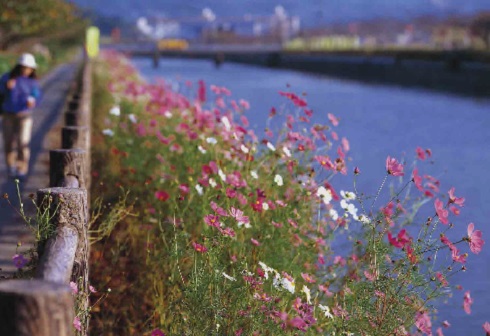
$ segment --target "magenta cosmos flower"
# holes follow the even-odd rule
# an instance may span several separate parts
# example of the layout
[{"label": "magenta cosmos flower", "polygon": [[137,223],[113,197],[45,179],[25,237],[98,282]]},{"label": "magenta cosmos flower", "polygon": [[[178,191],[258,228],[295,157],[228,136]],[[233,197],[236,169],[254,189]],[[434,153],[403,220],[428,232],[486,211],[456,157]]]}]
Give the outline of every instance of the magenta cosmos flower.
[{"label": "magenta cosmos flower", "polygon": [[474,230],[474,224],[470,222],[467,229],[469,245],[470,245],[470,249],[473,253],[477,254],[481,251],[484,244],[484,240],[482,238],[482,232],[479,230]]},{"label": "magenta cosmos flower", "polygon": [[192,245],[195,250],[196,251],[200,253],[203,253],[207,252],[208,249],[203,245],[193,242],[192,241]]},{"label": "magenta cosmos flower", "polygon": [[403,165],[396,160],[395,158],[391,158],[389,155],[386,160],[386,169],[388,174],[395,176],[404,176],[403,169]]}]

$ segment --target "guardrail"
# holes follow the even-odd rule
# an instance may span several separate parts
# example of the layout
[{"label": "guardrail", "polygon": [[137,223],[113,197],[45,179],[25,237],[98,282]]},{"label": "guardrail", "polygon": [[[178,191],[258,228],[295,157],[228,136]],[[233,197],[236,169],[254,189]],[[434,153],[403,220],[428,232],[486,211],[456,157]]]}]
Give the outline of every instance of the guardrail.
[{"label": "guardrail", "polygon": [[[39,261],[34,280],[12,280],[0,282],[0,335],[25,336],[29,335],[46,336],[71,336],[74,331],[74,302],[72,291],[68,285],[72,281],[78,284],[80,288],[88,289],[88,258],[89,252],[88,229],[88,197],[87,190],[90,184],[90,119],[92,86],[91,81],[91,62],[83,62],[70,90],[66,104],[65,125],[62,129],[62,149],[50,150],[49,188],[37,190],[37,204],[39,211],[49,214],[49,225],[56,231],[46,242],[39,242],[38,253]],[[89,304],[87,295],[83,302],[76,308],[88,311]],[[88,322],[82,324],[79,334],[87,335]]]}]

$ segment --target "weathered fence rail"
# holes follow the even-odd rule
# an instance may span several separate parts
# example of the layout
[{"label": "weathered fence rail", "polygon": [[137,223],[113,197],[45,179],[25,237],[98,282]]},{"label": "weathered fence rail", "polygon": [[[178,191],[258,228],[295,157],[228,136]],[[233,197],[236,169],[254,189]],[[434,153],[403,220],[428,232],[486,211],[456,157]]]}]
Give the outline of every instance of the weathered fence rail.
[{"label": "weathered fence rail", "polygon": [[[37,224],[51,228],[54,233],[45,242],[39,242],[38,251],[38,263],[34,280],[8,280],[0,283],[0,336],[25,336],[29,335],[46,336],[64,336],[73,335],[75,311],[73,295],[68,284],[72,281],[78,284],[80,288],[88,289],[88,258],[89,252],[88,229],[88,191],[90,183],[90,140],[91,82],[91,62],[83,62],[71,85],[69,94],[67,98],[64,116],[65,124],[61,132],[62,149],[54,149],[50,151],[49,187],[37,191],[37,205],[40,213],[45,213],[49,222]],[[87,335],[88,321],[82,321],[80,334]],[[83,310],[88,308],[88,298],[77,307]]]}]

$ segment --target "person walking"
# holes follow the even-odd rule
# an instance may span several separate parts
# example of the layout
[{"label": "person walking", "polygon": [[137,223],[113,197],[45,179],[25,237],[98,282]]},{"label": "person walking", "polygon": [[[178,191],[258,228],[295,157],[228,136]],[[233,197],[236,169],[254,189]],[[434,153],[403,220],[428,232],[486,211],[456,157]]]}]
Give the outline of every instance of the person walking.
[{"label": "person walking", "polygon": [[3,112],[3,125],[2,129],[8,176],[22,179],[28,175],[30,153],[30,145],[33,121],[32,116],[33,108],[38,105],[41,97],[41,93],[36,75],[37,64],[33,54],[25,53],[18,58],[17,63],[12,70],[4,74],[0,79],[0,93],[3,97],[3,101],[0,108]]}]

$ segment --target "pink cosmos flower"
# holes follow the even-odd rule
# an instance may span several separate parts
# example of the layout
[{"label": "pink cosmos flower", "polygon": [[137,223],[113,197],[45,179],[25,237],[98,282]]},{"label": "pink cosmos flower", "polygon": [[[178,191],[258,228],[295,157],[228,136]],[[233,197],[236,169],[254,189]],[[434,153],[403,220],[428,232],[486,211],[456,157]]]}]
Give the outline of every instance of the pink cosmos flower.
[{"label": "pink cosmos flower", "polygon": [[436,335],[439,336],[444,336],[443,331],[442,333],[442,329],[440,326],[436,331]]},{"label": "pink cosmos flower", "polygon": [[14,264],[18,269],[22,268],[27,264],[28,260],[21,254],[15,254],[12,258],[12,260]]},{"label": "pink cosmos flower", "polygon": [[217,205],[214,201],[211,201],[210,204],[211,207],[219,216],[226,217],[228,216],[227,211]]},{"label": "pink cosmos flower", "polygon": [[226,191],[225,192],[227,197],[230,198],[235,198],[237,195],[237,191],[235,189],[231,188],[226,188]]},{"label": "pink cosmos flower", "polygon": [[253,238],[250,239],[252,244],[256,246],[260,246],[260,242],[257,240]]},{"label": "pink cosmos flower", "polygon": [[442,273],[438,272],[435,275],[438,280],[440,281],[443,286],[448,286],[448,282]]},{"label": "pink cosmos flower", "polygon": [[279,92],[280,95],[285,97],[292,101],[294,105],[295,105],[298,107],[306,107],[307,105],[306,101],[295,94],[290,92],[286,92],[280,91]]},{"label": "pink cosmos flower", "polygon": [[247,224],[250,222],[248,216],[244,216],[242,211],[233,207],[231,207],[230,212],[231,216],[240,224]]},{"label": "pink cosmos flower", "polygon": [[288,320],[288,325],[302,331],[306,331],[308,327],[308,325],[302,318],[298,317],[294,317],[294,318],[289,321]]},{"label": "pink cosmos flower", "polygon": [[461,255],[459,254],[460,250],[453,246],[452,250],[451,248],[452,256],[453,261],[463,263],[467,262],[466,261],[467,255],[466,253]]},{"label": "pink cosmos flower", "polygon": [[326,296],[329,297],[333,296],[333,294],[330,290],[329,292],[328,286],[320,285],[319,286],[319,290],[325,293]]},{"label": "pink cosmos flower", "polygon": [[335,167],[329,157],[325,156],[315,156],[314,159],[321,164],[321,166],[329,170],[333,170]]},{"label": "pink cosmos flower", "polygon": [[250,109],[250,105],[249,102],[243,99],[240,99],[239,102],[240,106],[247,110]]},{"label": "pink cosmos flower", "polygon": [[366,270],[364,272],[365,277],[370,281],[374,281],[376,278],[376,277],[375,273],[372,273]]},{"label": "pink cosmos flower", "polygon": [[195,250],[196,251],[200,253],[203,253],[207,252],[208,249],[203,245],[193,242],[192,241],[192,245]]},{"label": "pink cosmos flower", "polygon": [[301,273],[302,278],[308,283],[315,283],[316,281],[312,276],[306,273]]},{"label": "pink cosmos flower", "polygon": [[426,158],[425,152],[421,147],[417,147],[416,149],[417,157],[421,160],[425,160]]},{"label": "pink cosmos flower", "polygon": [[474,225],[475,224],[471,223],[468,226],[467,231],[468,235],[468,239],[471,251],[476,254],[480,253],[484,244],[484,242],[482,238],[482,232],[479,230],[474,230]]},{"label": "pink cosmos flower", "polygon": [[395,158],[391,158],[389,155],[386,160],[386,169],[388,174],[395,176],[404,176],[403,169],[403,165],[396,160]]},{"label": "pink cosmos flower", "polygon": [[190,190],[188,185],[186,184],[180,184],[178,188],[184,195],[189,193],[189,189]]},{"label": "pink cosmos flower", "polygon": [[159,329],[154,329],[151,334],[150,336],[165,336],[165,334]]},{"label": "pink cosmos flower", "polygon": [[343,137],[341,141],[344,152],[348,152],[350,149],[350,145],[348,140],[344,137]]},{"label": "pink cosmos flower", "polygon": [[443,203],[441,200],[437,199],[436,199],[434,203],[435,209],[438,217],[441,222],[442,223],[446,225],[449,223],[448,218],[448,210],[444,209],[443,207]]},{"label": "pink cosmos flower", "polygon": [[422,186],[422,178],[419,174],[418,176],[418,169],[414,169],[412,174],[412,178],[415,185],[417,189],[423,192],[424,190]]},{"label": "pink cosmos flower", "polygon": [[73,325],[76,330],[81,331],[81,322],[79,318],[79,317],[75,316],[73,321]]},{"label": "pink cosmos flower", "polygon": [[418,312],[416,318],[415,325],[419,330],[427,335],[432,335],[431,327],[432,327],[431,321],[429,315],[425,312]]},{"label": "pink cosmos flower", "polygon": [[490,324],[487,320],[483,325],[484,326],[482,326],[486,334],[486,336],[490,336]]},{"label": "pink cosmos flower", "polygon": [[330,121],[334,127],[338,126],[339,122],[335,115],[334,115],[330,113],[328,113],[327,116]]},{"label": "pink cosmos flower", "polygon": [[69,285],[72,291],[72,294],[77,294],[78,292],[78,287],[76,283],[72,281],[71,281]]},{"label": "pink cosmos flower", "polygon": [[449,209],[454,215],[458,216],[460,213],[460,209],[455,207],[456,206],[450,206]]},{"label": "pink cosmos flower", "polygon": [[235,234],[234,230],[228,227],[223,229],[221,228],[219,228],[219,231],[225,236],[234,237],[235,235]]},{"label": "pink cosmos flower", "polygon": [[453,186],[448,192],[449,198],[449,203],[453,203],[461,207],[464,205],[465,199],[466,198],[461,197],[457,197],[454,195],[455,189]]},{"label": "pink cosmos flower", "polygon": [[405,229],[402,229],[398,234],[396,238],[393,238],[393,237],[390,231],[387,232],[388,238],[389,241],[391,245],[397,248],[402,248],[410,244],[411,240],[410,236],[407,234]]},{"label": "pink cosmos flower", "polygon": [[198,92],[198,98],[200,102],[205,102],[206,100],[206,88],[205,84],[203,80],[199,80],[198,85],[199,85]]},{"label": "pink cosmos flower", "polygon": [[214,215],[210,214],[204,217],[204,220],[207,225],[212,226],[219,228],[221,224],[219,220],[219,216]]},{"label": "pink cosmos flower", "polygon": [[94,287],[90,285],[89,287],[89,291],[92,293],[96,293],[97,292],[95,288]]},{"label": "pink cosmos flower", "polygon": [[407,245],[405,248],[405,252],[406,250],[407,257],[412,264],[416,264],[418,260],[414,250],[413,249],[410,245]]},{"label": "pink cosmos flower", "polygon": [[168,199],[170,196],[167,192],[163,191],[156,191],[155,194],[154,194],[157,199],[164,202],[164,201],[168,200]]},{"label": "pink cosmos flower", "polygon": [[466,291],[464,295],[464,299],[463,306],[464,310],[467,314],[471,314],[471,305],[473,304],[473,300],[470,295],[470,291]]}]

